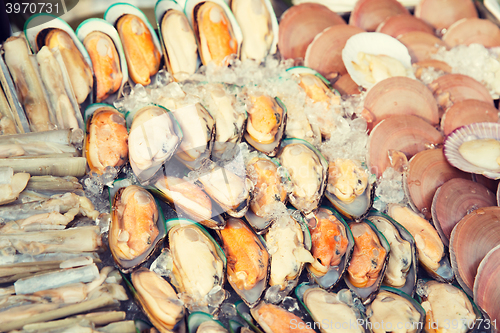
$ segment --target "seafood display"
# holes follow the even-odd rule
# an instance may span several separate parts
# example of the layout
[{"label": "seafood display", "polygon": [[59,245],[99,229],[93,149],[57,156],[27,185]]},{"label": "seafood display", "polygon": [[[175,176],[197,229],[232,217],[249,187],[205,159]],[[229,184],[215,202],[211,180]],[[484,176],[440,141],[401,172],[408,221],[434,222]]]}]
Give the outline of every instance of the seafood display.
[{"label": "seafood display", "polygon": [[418,0],[411,6],[396,0],[357,0],[350,13],[332,11],[330,2],[296,4],[282,13],[281,5],[267,0],[158,0],[152,18],[130,3],[116,3],[109,7],[102,18],[89,17],[75,29],[62,19],[45,13],[31,16],[22,31],[0,44],[0,332],[105,332],[246,333],[319,332],[498,333],[498,285],[500,234],[500,132],[498,102],[500,94],[500,27],[484,17],[485,5],[470,1]]}]

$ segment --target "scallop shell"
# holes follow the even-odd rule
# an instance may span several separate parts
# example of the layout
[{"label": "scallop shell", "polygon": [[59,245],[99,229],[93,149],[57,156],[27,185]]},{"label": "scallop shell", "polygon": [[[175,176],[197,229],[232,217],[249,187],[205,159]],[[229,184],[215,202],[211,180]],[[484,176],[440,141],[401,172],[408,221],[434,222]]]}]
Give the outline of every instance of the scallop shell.
[{"label": "scallop shell", "polygon": [[500,245],[500,223],[497,222],[500,218],[500,207],[487,207],[478,209],[464,217],[454,228],[451,234],[450,243],[450,247],[451,263],[458,281],[467,294],[472,295],[474,281],[478,268],[480,262],[493,247]]},{"label": "scallop shell", "polygon": [[431,58],[431,55],[437,52],[440,47],[444,47],[448,48],[447,44],[443,41],[437,37],[428,33],[420,31],[412,31],[401,35],[396,38],[407,47],[413,63],[420,62]]},{"label": "scallop shell", "polygon": [[384,55],[389,56],[399,61],[406,70],[408,77],[415,78],[412,68],[411,59],[407,47],[396,39],[388,35],[381,33],[373,32],[371,33],[361,33],[351,37],[346,43],[344,48],[342,51],[342,59],[348,72],[356,83],[367,89],[371,88],[375,83],[368,82],[365,78],[364,74],[356,70],[352,63],[357,60],[359,52],[364,52],[365,54],[378,55]]},{"label": "scallop shell", "polygon": [[452,2],[445,0],[420,0],[415,9],[415,16],[426,22],[438,30],[447,29],[451,25],[462,18],[471,17],[477,17],[477,13],[473,2],[469,0],[455,0]]},{"label": "scallop shell", "polygon": [[346,25],[346,22],[340,16],[321,4],[313,3],[305,3],[291,7],[282,14],[279,25],[279,38],[278,43],[280,47],[280,51],[285,59],[292,58],[304,58],[306,54],[306,50],[309,45],[317,34],[321,33],[325,29],[333,25]]},{"label": "scallop shell", "polygon": [[449,135],[453,131],[459,127],[478,122],[488,122],[497,123],[499,118],[498,111],[493,105],[486,102],[477,100],[466,100],[456,103],[446,110],[441,120],[441,128],[445,135]]},{"label": "scallop shell", "polygon": [[390,16],[385,20],[377,27],[376,32],[384,33],[396,38],[399,36],[412,31],[419,31],[433,35],[434,35],[434,29],[429,25],[423,21],[419,19],[414,16],[405,14],[398,14],[400,15]]},{"label": "scallop shell", "polygon": [[498,285],[498,274],[500,274],[500,265],[498,264],[500,261],[500,245],[492,249],[483,259],[479,265],[477,274],[474,283],[474,302],[489,314],[491,321],[500,322],[500,307],[497,305],[500,304],[500,297]]},{"label": "scallop shell", "polygon": [[333,85],[333,88],[338,91],[342,96],[349,95],[355,95],[360,94],[360,90],[358,85],[353,81],[350,75],[346,73],[339,78],[337,80]]},{"label": "scallop shell", "polygon": [[473,140],[489,138],[492,139],[500,140],[500,124],[496,123],[490,123],[476,123],[458,128],[447,137],[444,144],[444,154],[448,162],[453,166],[463,171],[482,175],[488,178],[495,179],[500,179],[500,171],[496,170],[497,171],[488,170],[477,166],[464,159],[459,151],[460,146],[465,142]]},{"label": "scallop shell", "polygon": [[367,31],[375,31],[380,24],[390,17],[401,14],[405,15],[409,15],[408,11],[401,3],[396,0],[358,0],[355,5],[350,15],[349,24],[359,27]]},{"label": "scallop shell", "polygon": [[443,41],[452,47],[459,45],[481,44],[487,48],[497,47],[500,46],[500,28],[494,23],[486,19],[481,19],[477,18],[464,18],[450,26],[447,31],[442,37]]}]

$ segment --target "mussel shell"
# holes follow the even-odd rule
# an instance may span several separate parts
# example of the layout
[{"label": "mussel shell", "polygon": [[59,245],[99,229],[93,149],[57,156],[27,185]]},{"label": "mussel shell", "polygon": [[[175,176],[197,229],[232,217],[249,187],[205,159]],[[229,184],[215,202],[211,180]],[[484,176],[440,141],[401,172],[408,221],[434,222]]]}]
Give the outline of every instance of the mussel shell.
[{"label": "mussel shell", "polygon": [[466,215],[454,228],[451,234],[450,241],[450,253],[452,266],[458,281],[467,294],[472,295],[474,280],[480,262],[492,248],[500,244],[500,223],[496,222],[500,219],[500,207],[484,207],[476,210]]},{"label": "mussel shell", "polygon": [[403,183],[405,191],[410,200],[410,204],[414,210],[424,214],[426,219],[431,219],[431,210],[432,200],[437,189],[448,180],[456,178],[470,179],[470,175],[454,168],[447,162],[443,153],[443,148],[425,150],[416,154],[410,159],[408,171],[404,173]]},{"label": "mussel shell", "polygon": [[[276,104],[282,111],[282,118],[277,132],[274,137],[274,142],[267,144],[256,141],[246,130],[244,136],[246,141],[253,147],[259,151],[270,157],[274,157],[280,148],[280,144],[284,134],[287,118],[287,111],[286,107],[281,100],[277,97],[274,98]],[[247,121],[247,127],[251,120],[250,117]]]},{"label": "mussel shell", "polygon": [[238,245],[232,245],[233,248],[239,247],[251,242],[258,248],[259,253],[266,253],[267,257],[267,261],[260,263],[260,265],[268,265],[265,268],[264,277],[258,281],[256,281],[253,287],[247,290],[238,288],[236,284],[233,280],[236,258],[232,258],[227,247],[226,242],[223,236],[224,229],[217,231],[220,238],[222,239],[223,247],[228,258],[229,263],[228,268],[228,281],[233,289],[247,305],[251,308],[257,305],[261,298],[265,289],[266,289],[270,271],[271,264],[270,261],[271,256],[268,253],[264,241],[249,227],[241,220],[233,218],[228,218],[225,229],[233,228],[236,229],[247,229],[244,231],[246,235],[241,237],[246,237],[247,234],[251,239],[247,238],[244,242],[240,240]]},{"label": "mussel shell", "polygon": [[[412,261],[410,269],[406,277],[406,281],[405,285],[401,287],[397,287],[389,286],[385,280],[383,281],[381,289],[389,287],[389,288],[393,288],[411,296],[413,296],[417,285],[418,261],[415,241],[412,235],[401,225],[390,217],[374,209],[372,209],[366,219],[370,220],[373,224],[373,219],[383,219],[394,226],[395,229],[399,232],[399,236],[404,240],[410,243],[411,247],[411,259]],[[391,256],[392,252],[388,254]]]},{"label": "mussel shell", "polygon": [[306,265],[309,277],[322,288],[328,290],[336,286],[344,275],[349,264],[350,259],[354,248],[354,239],[351,231],[348,225],[339,213],[338,214],[335,210],[325,206],[323,206],[320,208],[327,210],[344,226],[348,242],[347,249],[341,260],[341,263],[337,266],[331,266],[327,273],[321,276],[312,268],[311,264]]},{"label": "mussel shell", "polygon": [[[122,258],[114,249],[114,243],[119,241],[115,238],[120,237],[118,231],[113,231],[117,228],[119,228],[120,224],[118,214],[118,210],[121,203],[122,194],[126,188],[124,187],[120,187],[120,180],[114,182],[115,192],[112,198],[111,222],[109,228],[109,239],[110,249],[116,264],[123,273],[129,273],[144,262],[155,253],[157,249],[162,246],[162,241],[166,235],[164,216],[160,206],[152,196],[151,194],[144,189],[135,185],[131,185],[139,188],[137,190],[141,192],[152,200],[154,205],[158,212],[158,218],[156,224],[158,230],[158,234],[154,240],[151,240],[151,245],[142,253],[138,255],[133,259]],[[129,189],[131,186],[127,186]]]},{"label": "mussel shell", "polygon": [[500,179],[500,169],[492,170],[477,166],[471,163],[464,158],[459,150],[462,144],[469,141],[479,139],[491,139],[500,140],[500,124],[487,122],[485,123],[475,123],[460,127],[447,136],[444,145],[444,154],[448,162],[453,166],[463,171],[482,175],[491,179]]},{"label": "mussel shell", "polygon": [[[291,327],[287,330],[293,330],[293,327],[301,327],[301,332],[308,333],[315,332],[310,328],[304,328],[306,324],[301,318],[285,308],[262,301],[259,305],[251,309],[250,312],[255,321],[262,327],[264,332],[269,333],[274,333],[283,332],[279,329]],[[260,312],[263,307],[265,307],[265,309]]]},{"label": "mussel shell", "polygon": [[[425,311],[419,303],[410,295],[398,289],[392,288],[393,287],[381,286],[378,296],[382,291],[391,294],[393,294],[402,298],[415,310],[419,313],[420,317],[417,321],[406,322],[402,322],[401,323],[405,325],[406,332],[412,332],[419,333],[423,330],[426,323],[425,321],[426,315]],[[394,317],[391,317],[392,320],[387,322],[382,320],[384,323],[382,326],[389,330],[392,324],[392,327],[398,326],[400,322],[396,324],[394,323],[395,319]],[[376,321],[374,322],[370,319],[373,315],[373,311],[371,316],[368,317],[372,325],[376,327],[376,325],[381,323]],[[367,313],[369,313],[371,309],[373,302],[367,307]],[[384,298],[379,302],[384,303]]]},{"label": "mussel shell", "polygon": [[[367,304],[371,302],[375,297],[383,282],[388,261],[389,261],[390,248],[389,244],[383,235],[378,230],[370,221],[365,219],[362,223],[366,224],[372,229],[379,239],[381,245],[386,251],[385,257],[383,262],[383,266],[379,273],[377,279],[371,286],[362,288],[356,287],[351,283],[348,275],[348,271],[344,276],[344,280],[348,287],[362,300],[363,304]],[[358,222],[352,222],[348,224],[350,226],[354,223]],[[352,262],[352,255],[351,260]]]},{"label": "mussel shell", "polygon": [[[323,173],[318,179],[320,182],[318,191],[310,198],[300,197],[296,196],[295,191],[289,194],[290,203],[297,209],[306,215],[318,207],[326,185],[327,171],[327,162],[323,155],[312,145],[306,140],[290,138],[282,141],[281,146],[281,150],[278,155],[281,164],[286,170],[287,166],[282,160],[281,157],[285,148],[290,145],[302,145],[305,149],[310,151],[317,159],[316,163],[320,162]],[[293,177],[288,173],[290,176],[290,180],[294,183]],[[294,184],[294,188],[296,188],[297,184]],[[293,161],[293,163],[297,163],[297,161]]]},{"label": "mussel shell", "polygon": [[479,208],[493,206],[496,204],[495,195],[481,184],[467,179],[458,178],[449,180],[437,189],[433,197],[431,209],[433,223],[446,246],[449,246],[449,241],[451,233],[455,225],[466,215],[470,212]]},{"label": "mussel shell", "polygon": [[203,331],[199,332],[198,330],[200,326],[204,323],[211,323],[214,325],[214,329],[216,324],[220,327],[221,331],[223,330],[227,332],[224,327],[220,321],[216,320],[210,315],[204,312],[195,311],[197,312],[192,312],[188,317],[187,321],[188,325],[188,333],[203,333]]}]

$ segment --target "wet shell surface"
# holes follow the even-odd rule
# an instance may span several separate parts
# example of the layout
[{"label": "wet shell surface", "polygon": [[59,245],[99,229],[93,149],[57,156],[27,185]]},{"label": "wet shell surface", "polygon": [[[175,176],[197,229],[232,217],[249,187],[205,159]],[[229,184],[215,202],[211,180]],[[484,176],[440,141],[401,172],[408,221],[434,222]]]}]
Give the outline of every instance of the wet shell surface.
[{"label": "wet shell surface", "polygon": [[492,179],[500,179],[500,165],[497,160],[500,155],[498,149],[500,142],[500,124],[494,123],[473,123],[473,124],[461,127],[452,132],[445,140],[444,149],[444,154],[448,162],[455,167],[463,171],[482,175]]},{"label": "wet shell surface", "polygon": [[351,37],[346,43],[342,53],[342,60],[348,72],[356,83],[368,89],[378,82],[390,77],[399,76],[406,76],[411,78],[415,78],[411,64],[411,58],[406,47],[396,39],[388,35],[381,33],[373,32],[371,33],[361,33]]},{"label": "wet shell surface", "polygon": [[455,103],[445,111],[441,121],[441,128],[445,135],[449,135],[456,129],[462,126],[468,125],[479,122],[489,122],[494,123],[498,122],[498,110],[492,105],[486,102],[477,100],[466,100]]},{"label": "wet shell surface", "polygon": [[431,210],[433,222],[445,245],[448,246],[451,233],[456,224],[467,214],[477,209],[485,207],[494,206],[496,203],[495,195],[484,186],[471,180],[465,179],[457,178],[449,180],[436,190],[432,202],[432,206]]},{"label": "wet shell surface", "polygon": [[497,280],[496,278],[500,272],[500,265],[498,264],[500,261],[500,245],[492,249],[481,261],[474,283],[474,301],[479,306],[487,313],[492,321],[496,320],[496,321],[500,320],[500,309],[498,305],[500,301],[500,297],[497,285]]},{"label": "wet shell surface", "polygon": [[450,26],[441,39],[451,47],[461,45],[480,44],[488,48],[491,48],[500,46],[500,28],[495,24],[487,19],[471,18],[464,18]]},{"label": "wet shell surface", "polygon": [[284,58],[305,58],[308,46],[318,34],[327,28],[333,25],[346,25],[346,22],[340,16],[321,4],[311,3],[305,3],[290,7],[286,12],[284,12],[280,20],[279,29],[279,39],[278,43],[280,47],[280,51]]},{"label": "wet shell surface", "polygon": [[427,220],[431,218],[431,210],[432,200],[437,188],[450,179],[457,178],[470,179],[470,175],[460,171],[450,165],[446,160],[443,153],[443,149],[429,149],[418,153],[412,157],[409,163],[409,169],[405,176],[405,186],[412,204],[415,210],[423,214]]},{"label": "wet shell surface", "polygon": [[480,262],[492,248],[500,244],[500,223],[497,222],[500,218],[500,207],[487,207],[480,208],[468,214],[456,225],[451,234],[450,241],[450,248],[451,262],[457,279],[464,291],[471,295],[477,270]]},{"label": "wet shell surface", "polygon": [[366,31],[371,32],[375,31],[380,24],[390,17],[403,14],[410,16],[408,10],[399,2],[395,0],[361,0],[356,2],[353,10],[350,16],[349,24],[359,27]]}]

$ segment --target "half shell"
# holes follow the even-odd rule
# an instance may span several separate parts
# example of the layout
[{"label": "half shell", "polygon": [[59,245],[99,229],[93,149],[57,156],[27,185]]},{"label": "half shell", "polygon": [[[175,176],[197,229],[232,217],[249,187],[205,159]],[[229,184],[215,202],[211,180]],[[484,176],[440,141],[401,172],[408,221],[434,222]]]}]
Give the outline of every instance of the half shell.
[{"label": "half shell", "polygon": [[[250,311],[253,317],[266,333],[292,333],[298,331],[302,333],[314,333],[315,331],[307,326],[305,322],[302,321],[302,319],[291,312],[281,307],[268,303],[262,302],[256,307],[251,309]],[[297,330],[298,326],[301,329]]]},{"label": "half shell", "polygon": [[432,55],[438,51],[440,47],[448,48],[447,44],[439,38],[435,36],[425,32],[419,31],[412,31],[401,35],[396,38],[406,46],[411,57],[412,63],[415,63],[431,59]]}]

